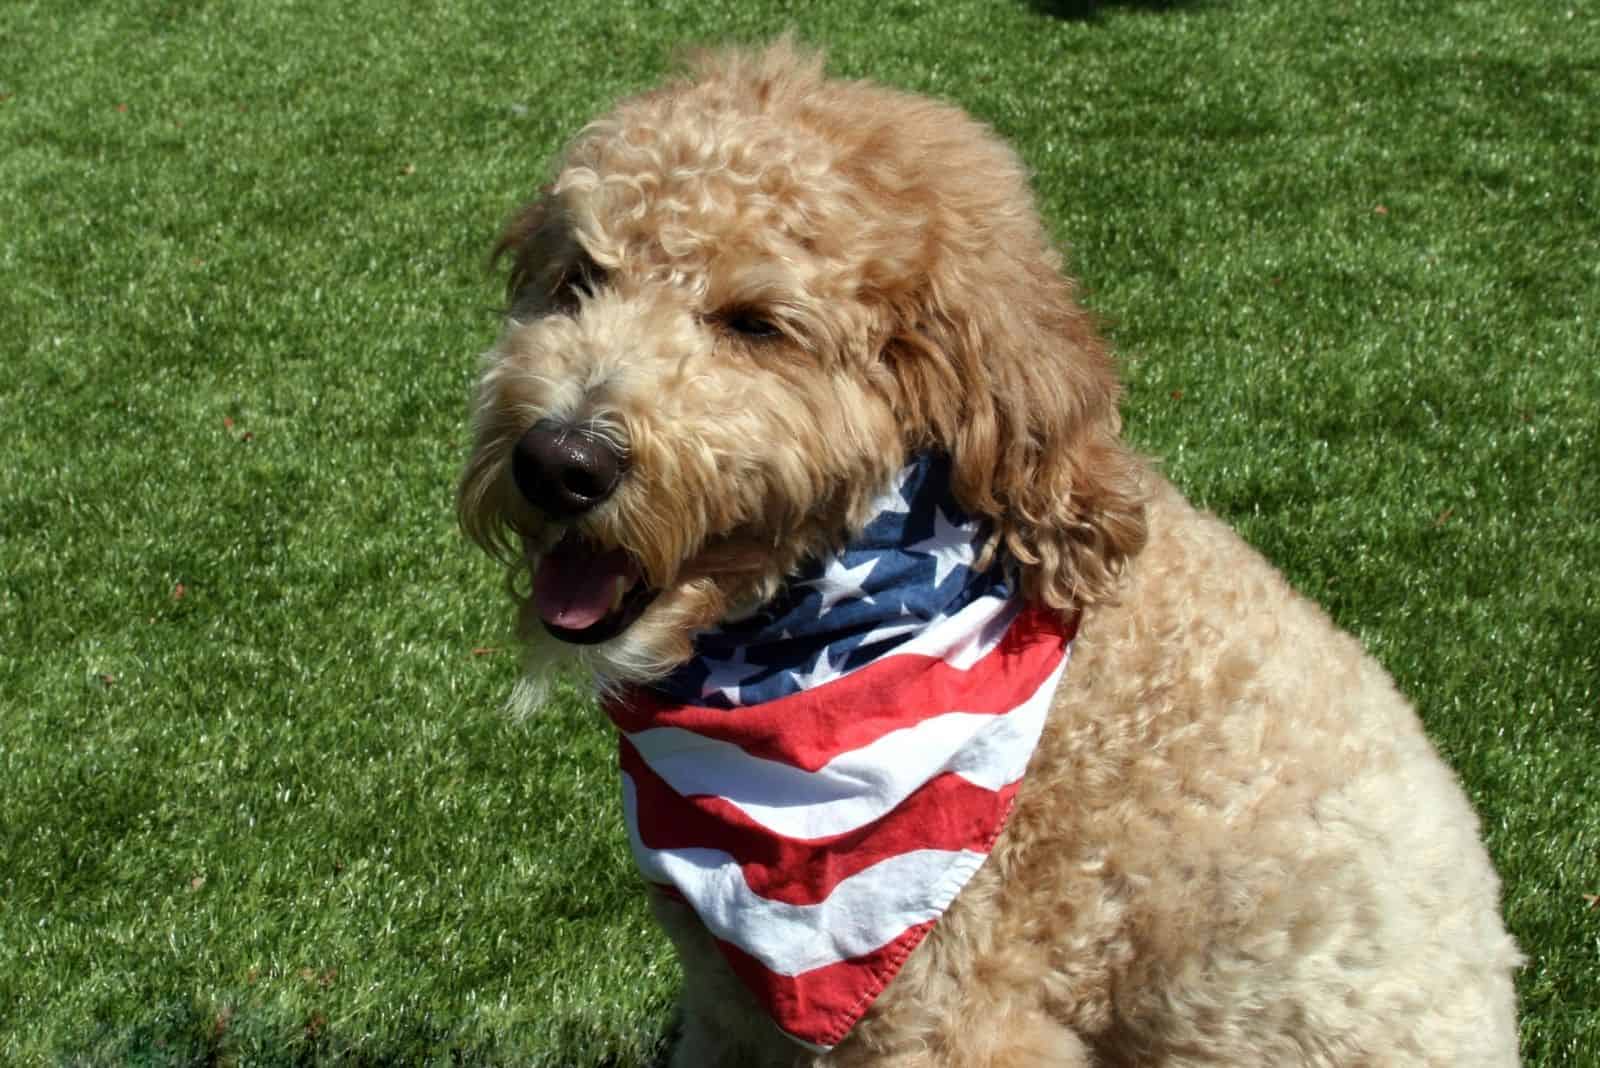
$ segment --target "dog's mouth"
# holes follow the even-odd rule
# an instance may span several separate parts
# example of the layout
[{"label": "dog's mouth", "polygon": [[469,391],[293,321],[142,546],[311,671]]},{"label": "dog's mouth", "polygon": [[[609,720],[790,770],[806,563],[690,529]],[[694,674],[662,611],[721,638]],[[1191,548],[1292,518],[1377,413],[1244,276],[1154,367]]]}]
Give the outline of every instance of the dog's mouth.
[{"label": "dog's mouth", "polygon": [[555,545],[541,554],[534,574],[533,595],[535,608],[547,632],[563,642],[586,645],[602,643],[624,632],[643,612],[660,592],[645,583],[639,565],[625,549],[600,547],[571,529]]}]

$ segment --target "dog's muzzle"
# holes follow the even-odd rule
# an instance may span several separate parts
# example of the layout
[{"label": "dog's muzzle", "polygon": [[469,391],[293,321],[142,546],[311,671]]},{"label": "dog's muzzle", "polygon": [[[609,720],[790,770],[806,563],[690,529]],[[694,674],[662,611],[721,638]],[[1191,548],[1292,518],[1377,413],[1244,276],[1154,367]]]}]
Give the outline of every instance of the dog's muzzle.
[{"label": "dog's muzzle", "polygon": [[590,511],[610,497],[616,488],[626,467],[626,459],[613,444],[604,438],[559,420],[546,418],[536,422],[514,446],[511,466],[513,479],[520,493],[535,507],[555,519],[571,519]]},{"label": "dog's muzzle", "polygon": [[[560,640],[575,644],[594,644],[617,636],[635,620],[657,595],[643,580],[638,564],[624,549],[593,544],[577,527],[569,526],[558,542],[535,555],[527,548],[534,567],[533,601],[547,631]],[[517,489],[530,504],[553,520],[572,521],[584,516],[612,496],[627,468],[626,457],[608,438],[549,417],[536,422],[513,446],[510,471]]]}]

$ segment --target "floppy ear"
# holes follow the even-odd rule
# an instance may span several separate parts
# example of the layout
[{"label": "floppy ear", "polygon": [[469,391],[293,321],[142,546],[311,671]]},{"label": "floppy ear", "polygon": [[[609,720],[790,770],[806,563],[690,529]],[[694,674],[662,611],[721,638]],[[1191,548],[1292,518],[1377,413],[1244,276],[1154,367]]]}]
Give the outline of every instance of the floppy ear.
[{"label": "floppy ear", "polygon": [[964,509],[994,521],[997,540],[1021,566],[1026,597],[1064,611],[1112,598],[1117,575],[1146,540],[1141,464],[1120,441],[1119,386],[1111,360],[1058,267],[1059,260],[1032,213],[1024,185],[1016,183],[1008,212],[981,212],[966,225],[949,221],[930,247],[926,287],[901,314],[901,322],[884,351],[910,425],[908,447],[941,447],[952,455],[955,494]]},{"label": "floppy ear", "polygon": [[522,208],[505,227],[491,252],[490,263],[495,266],[505,257],[510,256],[510,269],[507,280],[507,295],[510,313],[514,316],[520,311],[544,310],[555,300],[559,291],[583,256],[568,215],[558,199],[547,185],[537,199]]}]

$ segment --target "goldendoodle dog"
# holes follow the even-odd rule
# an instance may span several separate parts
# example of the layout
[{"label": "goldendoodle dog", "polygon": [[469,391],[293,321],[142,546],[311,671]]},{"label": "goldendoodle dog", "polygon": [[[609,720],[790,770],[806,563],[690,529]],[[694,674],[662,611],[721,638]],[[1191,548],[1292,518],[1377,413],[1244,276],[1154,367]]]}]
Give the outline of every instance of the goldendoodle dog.
[{"label": "goldendoodle dog", "polygon": [[528,661],[521,702],[537,704],[537,680],[564,659],[587,665],[618,734],[626,831],[653,907],[685,970],[676,1066],[1503,1066],[1517,1063],[1513,945],[1498,915],[1498,884],[1466,797],[1386,673],[1221,522],[1197,510],[1121,440],[1115,369],[1038,219],[1022,164],[994,134],[953,107],[874,85],[826,78],[819,58],[783,41],[763,50],[707,54],[680,80],[625,102],[575,136],[543,194],[513,218],[496,251],[510,266],[510,311],[482,374],[458,508],[465,531],[508,564]]}]

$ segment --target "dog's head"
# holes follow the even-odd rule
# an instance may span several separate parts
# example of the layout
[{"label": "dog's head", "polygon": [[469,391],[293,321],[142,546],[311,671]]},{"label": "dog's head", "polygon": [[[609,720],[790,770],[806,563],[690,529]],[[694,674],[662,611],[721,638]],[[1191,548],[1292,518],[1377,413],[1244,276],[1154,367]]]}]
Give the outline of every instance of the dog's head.
[{"label": "dog's head", "polygon": [[799,563],[846,537],[912,450],[939,449],[952,456],[955,495],[967,512],[992,519],[993,544],[1019,562],[1027,596],[1067,611],[1108,597],[1121,565],[1144,541],[1139,467],[1118,441],[1117,380],[1036,215],[1021,162],[992,133],[953,107],[879,87],[824,78],[819,61],[782,42],[762,52],[708,55],[686,80],[626,102],[576,136],[545,193],[512,220],[495,252],[510,263],[509,314],[477,391],[474,444],[457,501],[466,533],[512,566],[522,637],[534,646],[584,651],[604,681],[649,678],[687,657],[694,632],[766,599]]}]

